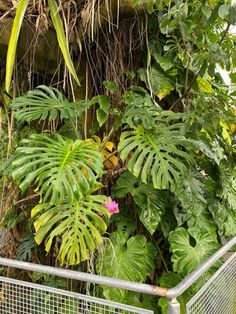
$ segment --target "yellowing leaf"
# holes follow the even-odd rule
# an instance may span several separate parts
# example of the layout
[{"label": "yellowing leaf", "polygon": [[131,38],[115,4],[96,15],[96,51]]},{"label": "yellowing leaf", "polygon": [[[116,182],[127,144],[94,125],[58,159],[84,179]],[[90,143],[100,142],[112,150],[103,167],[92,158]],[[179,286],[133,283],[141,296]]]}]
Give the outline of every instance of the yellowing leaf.
[{"label": "yellowing leaf", "polygon": [[114,146],[115,145],[111,142],[107,142],[106,144],[106,148],[110,151],[112,151],[112,150]]},{"label": "yellowing leaf", "polygon": [[5,87],[7,93],[11,92],[10,91],[10,88],[13,71],[15,61],[17,44],[22,24],[26,9],[29,3],[29,0],[20,0],[17,6],[16,14],[14,20],[11,32],[10,40],[9,41],[7,55],[6,64],[6,68]]},{"label": "yellowing leaf", "polygon": [[231,138],[229,133],[228,130],[229,132],[229,127],[225,121],[221,120],[220,123],[221,128],[222,126],[222,136],[226,142],[230,145],[232,144]]},{"label": "yellowing leaf", "polygon": [[69,71],[75,80],[80,87],[80,83],[70,55],[68,44],[64,31],[63,24],[59,14],[59,9],[55,0],[48,0],[48,3],[50,11],[52,21],[56,32],[58,43],[64,58],[64,60]]},{"label": "yellowing leaf", "polygon": [[198,77],[197,80],[198,88],[200,92],[212,94],[214,91],[209,81],[204,79],[200,77]]}]

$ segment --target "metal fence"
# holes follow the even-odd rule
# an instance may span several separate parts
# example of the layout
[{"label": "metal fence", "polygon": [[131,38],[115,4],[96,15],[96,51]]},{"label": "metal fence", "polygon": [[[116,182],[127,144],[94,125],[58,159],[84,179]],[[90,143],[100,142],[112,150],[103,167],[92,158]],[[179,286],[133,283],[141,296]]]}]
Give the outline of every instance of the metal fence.
[{"label": "metal fence", "polygon": [[219,269],[205,285],[198,292],[187,304],[187,314],[214,314],[212,313],[223,314],[229,313],[236,314],[236,253],[234,253]]},{"label": "metal fence", "polygon": [[118,314],[122,313],[129,314],[151,314],[154,312],[134,307],[93,297],[49,287],[8,278],[0,277],[0,283],[1,287],[0,294],[0,313],[3,314],[66,314]]},{"label": "metal fence", "polygon": [[[0,277],[0,314],[129,314],[133,313],[140,314],[153,314],[153,311],[148,310],[110,301],[73,292],[66,291],[45,286],[22,281],[4,277]],[[220,249],[204,263],[175,287],[170,289],[139,283],[132,282],[74,271],[18,261],[2,258],[0,258],[0,265],[34,272],[38,272],[55,276],[82,281],[99,285],[103,285],[164,297],[169,298],[168,314],[180,314],[181,310],[178,298],[212,266],[219,259],[236,243],[236,236]],[[234,253],[218,270],[212,277],[197,293],[188,303],[185,310],[187,314],[236,314],[236,253]]]}]

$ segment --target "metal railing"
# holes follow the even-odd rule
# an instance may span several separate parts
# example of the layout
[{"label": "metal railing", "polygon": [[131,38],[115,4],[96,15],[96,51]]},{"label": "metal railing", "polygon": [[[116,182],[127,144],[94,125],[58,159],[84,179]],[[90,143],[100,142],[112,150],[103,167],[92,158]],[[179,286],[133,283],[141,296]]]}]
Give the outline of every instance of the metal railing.
[{"label": "metal railing", "polygon": [[[79,314],[128,314],[132,313],[141,314],[152,314],[153,311],[146,310],[131,306],[81,294],[53,288],[8,278],[0,277],[0,314]],[[141,293],[165,297],[169,299],[168,314],[180,314],[180,305],[177,299],[181,295],[227,252],[236,244],[236,236],[215,253],[204,263],[175,287],[170,289],[146,284],[132,282],[74,271],[3,258],[0,258],[0,265],[34,272],[38,272],[51,275],[90,283],[124,289]],[[188,303],[186,309],[187,314],[236,314],[236,253],[234,253],[218,270],[213,276],[198,292]]]}]

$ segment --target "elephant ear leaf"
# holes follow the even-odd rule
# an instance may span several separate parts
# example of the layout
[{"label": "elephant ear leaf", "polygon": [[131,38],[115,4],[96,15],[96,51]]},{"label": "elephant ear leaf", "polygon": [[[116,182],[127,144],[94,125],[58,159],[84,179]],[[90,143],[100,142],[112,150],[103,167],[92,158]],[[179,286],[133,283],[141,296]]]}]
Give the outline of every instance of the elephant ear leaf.
[{"label": "elephant ear leaf", "polygon": [[105,196],[99,195],[89,195],[78,201],[71,203],[63,203],[55,206],[48,203],[39,204],[32,209],[31,215],[34,220],[34,226],[36,231],[35,240],[39,245],[46,239],[46,251],[49,252],[54,241],[58,241],[59,250],[58,257],[62,264],[75,265],[89,258],[94,251],[102,242],[102,236],[105,232],[107,228],[106,220],[108,219],[110,215],[106,208],[101,204],[109,199]]},{"label": "elephant ear leaf", "polygon": [[[121,231],[113,232],[108,242],[106,240],[104,252],[98,259],[97,262],[97,271],[100,275],[117,278],[130,281],[143,282],[145,281],[148,274],[148,264],[147,262],[148,254],[146,246],[146,241],[145,237],[141,236],[134,236],[127,240],[125,236]],[[127,291],[120,289],[109,287],[103,287],[104,296],[108,299],[115,301],[121,301],[125,298]]]},{"label": "elephant ear leaf", "polygon": [[17,148],[16,153],[16,157],[12,163],[13,171],[12,176],[19,185],[20,189],[24,191],[29,188],[31,184],[36,183],[41,197],[41,201],[45,202],[49,201],[51,205],[61,203],[66,199],[71,202],[81,199],[89,190],[97,184],[97,176],[101,174],[103,169],[103,163],[101,155],[98,151],[97,144],[92,141],[88,141],[78,140],[74,141],[65,139],[57,134],[55,138],[44,134],[33,134],[30,138],[23,141],[22,146]]},{"label": "elephant ear leaf", "polygon": [[184,277],[193,271],[212,255],[219,248],[219,244],[214,236],[206,232],[204,233],[200,230],[196,228],[189,228],[187,231],[184,227],[180,227],[173,231],[170,236],[169,239],[171,247],[172,257],[171,259],[173,263],[173,270],[178,273],[179,273],[181,277]]}]

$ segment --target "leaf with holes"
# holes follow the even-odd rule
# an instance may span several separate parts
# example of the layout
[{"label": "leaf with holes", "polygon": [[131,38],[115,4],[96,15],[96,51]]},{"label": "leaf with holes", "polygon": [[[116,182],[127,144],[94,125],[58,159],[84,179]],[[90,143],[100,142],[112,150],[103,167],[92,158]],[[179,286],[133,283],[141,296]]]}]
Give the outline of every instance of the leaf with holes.
[{"label": "leaf with holes", "polygon": [[107,228],[106,220],[108,219],[110,215],[106,208],[101,204],[109,199],[105,196],[97,195],[88,195],[80,200],[71,203],[65,202],[55,206],[48,203],[39,204],[32,209],[31,216],[34,221],[34,226],[36,231],[35,240],[39,245],[46,239],[46,251],[49,252],[52,246],[54,240],[57,240],[59,245],[59,250],[58,257],[61,262],[70,265],[74,265],[88,259],[90,256],[102,241],[102,236],[105,232]]},{"label": "leaf with holes", "polygon": [[181,123],[177,123],[170,126],[164,124],[160,124],[156,131],[151,132],[146,130],[141,126],[133,130],[124,131],[121,135],[120,142],[118,147],[120,154],[120,156],[123,162],[128,161],[128,170],[135,176],[140,178],[142,182],[147,183],[151,181],[155,189],[168,189],[175,186],[179,181],[180,176],[187,172],[186,163],[194,163],[194,160],[186,150],[191,148],[190,144],[185,141],[185,137],[180,135],[180,131]]},{"label": "leaf with holes", "polygon": [[55,88],[42,85],[35,89],[27,92],[25,95],[15,98],[12,103],[11,106],[14,112],[14,117],[20,122],[30,122],[36,120],[44,120],[53,121],[59,118],[60,120],[69,119],[73,120],[81,114],[90,105],[89,102],[82,101],[78,103],[70,103],[63,95],[60,91]]},{"label": "leaf with holes", "polygon": [[71,202],[81,199],[92,187],[97,184],[97,176],[101,174],[103,169],[103,163],[101,155],[97,150],[98,148],[97,144],[91,141],[76,140],[76,141],[69,140],[57,135],[53,137],[43,134],[34,134],[28,139],[22,140],[22,145],[16,149],[16,156],[12,164],[13,170],[12,176],[19,185],[20,189],[25,192],[34,182],[38,185],[37,190],[41,194],[41,199],[45,202],[49,201],[52,204],[57,204],[62,202],[66,199]]}]

